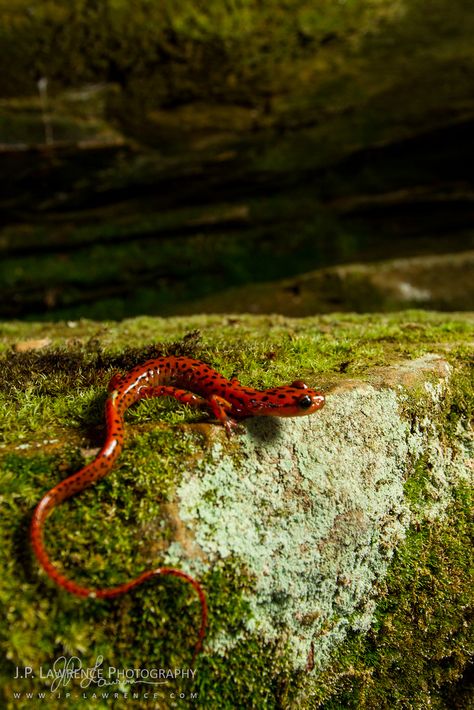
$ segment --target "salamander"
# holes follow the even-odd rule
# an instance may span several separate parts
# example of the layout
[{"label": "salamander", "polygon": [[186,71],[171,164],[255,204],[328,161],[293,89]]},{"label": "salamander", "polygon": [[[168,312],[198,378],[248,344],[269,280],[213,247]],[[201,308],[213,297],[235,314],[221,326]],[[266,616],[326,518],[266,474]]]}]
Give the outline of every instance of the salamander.
[{"label": "salamander", "polygon": [[325,397],[319,392],[311,389],[301,381],[295,381],[291,385],[277,387],[260,391],[240,384],[236,379],[229,380],[203,362],[183,356],[169,356],[152,359],[135,367],[126,374],[116,374],[110,382],[105,408],[106,430],[105,442],[94,460],[50,489],[36,506],[31,523],[31,541],[33,550],[39,563],[49,577],[60,587],[77,596],[93,598],[112,598],[128,592],[152,577],[170,575],[180,578],[191,585],[198,596],[201,607],[201,623],[194,655],[202,648],[208,616],[206,596],[200,583],[192,576],[179,569],[168,567],[159,567],[142,573],[130,581],[114,587],[92,588],[82,586],[60,572],[51,560],[46,550],[43,535],[44,524],[49,514],[62,502],[109,474],[122,449],[124,441],[124,414],[129,407],[140,399],[163,396],[174,397],[181,403],[209,410],[224,427],[229,437],[240,419],[251,416],[291,416],[308,415],[320,409],[325,404]]}]

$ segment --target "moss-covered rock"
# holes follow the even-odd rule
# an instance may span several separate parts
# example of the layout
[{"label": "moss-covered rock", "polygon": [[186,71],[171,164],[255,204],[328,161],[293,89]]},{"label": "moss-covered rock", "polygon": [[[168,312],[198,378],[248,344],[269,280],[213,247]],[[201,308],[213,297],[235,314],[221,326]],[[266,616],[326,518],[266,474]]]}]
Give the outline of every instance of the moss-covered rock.
[{"label": "moss-covered rock", "polygon": [[[473,645],[467,614],[472,605],[471,525],[472,443],[467,428],[473,405],[472,379],[468,369],[473,326],[470,316],[409,313],[387,316],[337,316],[292,320],[276,316],[199,316],[173,320],[142,318],[121,323],[11,324],[2,326],[2,551],[4,558],[0,597],[4,612],[2,681],[5,707],[27,707],[27,692],[46,692],[50,705],[73,707],[98,701],[101,707],[125,706],[136,692],[135,707],[269,708],[290,707],[358,708],[423,707],[460,708],[467,691],[461,680]],[[163,579],[113,601],[80,600],[58,589],[39,572],[28,547],[28,525],[34,505],[47,489],[81,465],[103,438],[102,411],[106,384],[114,370],[125,369],[157,352],[183,352],[209,362],[229,377],[237,373],[243,382],[262,388],[301,377],[327,391],[327,407],[311,417],[285,420],[249,420],[229,443],[219,425],[205,422],[206,417],[164,401],[147,401],[129,411],[125,452],[109,477],[59,507],[47,522],[46,540],[54,562],[72,578],[89,585],[109,586],[161,563],[176,565],[202,579],[208,596],[210,615],[204,653],[198,658],[194,680],[179,677],[153,689],[157,696],[145,699],[146,688],[109,669],[188,669],[200,616],[192,590],[178,580]],[[41,678],[60,656],[78,656],[84,668],[92,668],[100,655],[111,686],[81,688],[78,680],[50,694],[51,678]]]},{"label": "moss-covered rock", "polygon": [[174,307],[177,312],[226,312],[233,310],[240,312],[261,313],[272,311],[291,316],[303,316],[318,313],[332,312],[336,308],[340,311],[377,312],[419,307],[436,310],[472,310],[474,306],[474,251],[381,261],[374,263],[341,265],[301,274],[291,278],[227,289],[221,292],[218,297],[214,296],[195,299],[193,303]]},{"label": "moss-covered rock", "polygon": [[[249,0],[193,2],[58,0],[34,3],[16,0],[0,5],[0,210],[3,218],[0,233],[0,317],[38,320],[133,317],[140,314],[173,315],[203,298],[226,310],[218,295],[224,290],[257,284],[257,292],[269,282],[343,263],[472,249],[473,84],[473,17],[470,0],[435,0],[426,14],[426,0],[348,0],[342,3],[325,0]],[[329,310],[343,310],[348,294],[358,293],[348,310],[398,308],[397,291],[387,294],[354,276],[330,281],[325,301]],[[432,303],[436,309],[470,309],[470,303],[450,294]],[[424,307],[425,286],[401,294],[416,307]],[[310,307],[299,311],[290,291],[291,315],[307,315]]]}]

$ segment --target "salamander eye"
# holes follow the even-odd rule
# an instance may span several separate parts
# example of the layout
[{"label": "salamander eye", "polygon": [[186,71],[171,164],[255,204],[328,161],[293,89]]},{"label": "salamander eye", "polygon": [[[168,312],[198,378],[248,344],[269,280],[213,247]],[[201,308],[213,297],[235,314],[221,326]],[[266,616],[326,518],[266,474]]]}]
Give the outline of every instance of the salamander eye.
[{"label": "salamander eye", "polygon": [[308,409],[313,403],[311,397],[308,395],[303,395],[298,401],[298,406],[302,409]]},{"label": "salamander eye", "polygon": [[291,386],[292,387],[299,389],[308,389],[308,385],[306,385],[303,381],[297,380],[292,383]]}]

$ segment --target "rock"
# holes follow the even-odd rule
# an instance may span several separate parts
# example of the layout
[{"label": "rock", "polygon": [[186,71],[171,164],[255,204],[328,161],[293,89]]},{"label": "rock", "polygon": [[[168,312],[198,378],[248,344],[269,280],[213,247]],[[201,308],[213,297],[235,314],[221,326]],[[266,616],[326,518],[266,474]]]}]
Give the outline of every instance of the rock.
[{"label": "rock", "polygon": [[313,271],[290,278],[264,283],[229,289],[215,296],[198,299],[190,306],[186,305],[187,312],[227,312],[231,310],[258,313],[271,311],[291,316],[309,315],[339,311],[371,312],[390,311],[420,307],[430,310],[474,310],[474,251],[452,254],[435,255],[343,265]]},{"label": "rock", "polygon": [[[103,481],[61,505],[47,521],[46,540],[52,558],[70,577],[93,586],[112,586],[158,564],[176,566],[202,580],[211,610],[204,651],[197,661],[193,685],[182,679],[157,689],[159,701],[169,705],[170,693],[195,693],[196,708],[233,707],[237,677],[242,707],[322,707],[324,702],[347,708],[391,707],[395,696],[401,706],[449,708],[463,696],[462,675],[469,661],[471,638],[468,615],[473,599],[471,575],[473,446],[469,422],[474,397],[469,362],[474,332],[472,315],[412,313],[371,316],[342,315],[294,320],[280,316],[191,316],[180,319],[141,318],[117,323],[78,322],[73,342],[68,324],[9,324],[2,327],[0,345],[4,355],[0,372],[4,442],[1,450],[3,530],[1,593],[6,617],[2,642],[13,668],[2,680],[4,697],[45,689],[38,670],[51,668],[57,655],[78,656],[83,668],[93,668],[100,654],[103,676],[124,668],[188,668],[200,615],[189,586],[166,577],[114,601],[82,600],[57,589],[28,558],[28,525],[33,507],[47,489],[82,465],[81,449],[96,447],[103,438],[102,411],[107,382],[113,373],[151,356],[150,341],[158,352],[185,352],[261,388],[301,377],[326,391],[327,405],[312,416],[290,419],[249,419],[229,442],[222,427],[200,414],[150,399],[128,413],[125,449],[115,469]],[[51,338],[49,350],[11,353],[11,343],[33,339]],[[15,677],[15,668],[33,667],[36,677]],[[124,680],[120,694],[137,690]]]}]

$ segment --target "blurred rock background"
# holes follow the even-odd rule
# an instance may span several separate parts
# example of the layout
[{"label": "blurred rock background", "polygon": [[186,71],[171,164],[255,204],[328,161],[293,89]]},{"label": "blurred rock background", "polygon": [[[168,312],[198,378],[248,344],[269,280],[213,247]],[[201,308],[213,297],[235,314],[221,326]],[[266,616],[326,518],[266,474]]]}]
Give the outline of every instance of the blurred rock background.
[{"label": "blurred rock background", "polygon": [[442,310],[474,310],[474,172],[474,11],[470,0],[274,0],[267,4],[254,0],[162,1],[150,0],[0,1],[0,317],[45,320],[222,311],[276,312],[295,315],[332,311],[373,311],[417,307]]}]

